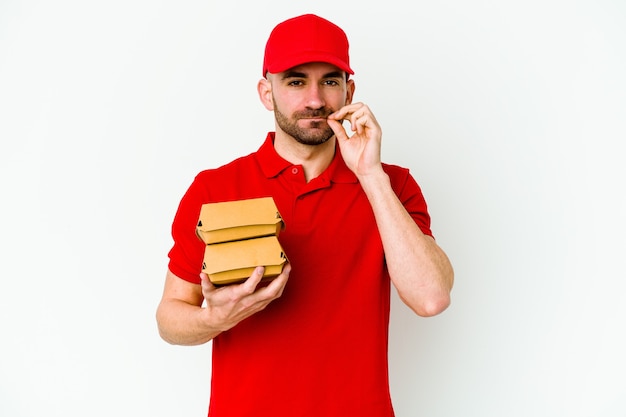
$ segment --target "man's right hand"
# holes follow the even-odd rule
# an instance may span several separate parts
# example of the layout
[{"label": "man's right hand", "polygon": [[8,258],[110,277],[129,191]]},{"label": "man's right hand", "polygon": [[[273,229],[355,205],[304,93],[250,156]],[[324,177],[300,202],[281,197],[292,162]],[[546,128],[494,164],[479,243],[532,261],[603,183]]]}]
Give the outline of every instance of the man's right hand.
[{"label": "man's right hand", "polygon": [[208,342],[222,332],[231,328],[244,319],[262,310],[271,302],[281,296],[288,279],[291,268],[290,264],[285,264],[282,273],[267,284],[259,285],[265,268],[261,267],[256,268],[254,272],[245,282],[221,287],[216,287],[211,283],[206,274],[201,274],[201,286],[182,279],[168,270],[163,295],[157,311],[157,323],[161,337],[167,342],[177,345],[198,345]]},{"label": "man's right hand", "polygon": [[284,267],[282,273],[276,277],[266,285],[259,286],[264,272],[265,267],[257,267],[247,280],[239,284],[233,284],[217,287],[213,285],[205,273],[200,274],[201,280],[202,294],[206,302],[205,311],[206,317],[215,329],[225,331],[233,327],[246,318],[262,310],[271,302],[281,296],[288,279],[291,267],[288,262]]}]

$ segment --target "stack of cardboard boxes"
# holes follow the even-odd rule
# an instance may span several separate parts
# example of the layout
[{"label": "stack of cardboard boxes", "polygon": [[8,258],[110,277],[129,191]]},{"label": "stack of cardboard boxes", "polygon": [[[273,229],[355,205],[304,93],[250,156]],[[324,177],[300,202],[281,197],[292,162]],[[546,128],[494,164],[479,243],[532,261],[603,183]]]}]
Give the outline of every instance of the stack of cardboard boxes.
[{"label": "stack of cardboard boxes", "polygon": [[281,273],[287,258],[278,240],[278,234],[286,227],[272,197],[259,198],[227,202],[207,203],[202,206],[196,230],[198,237],[206,244],[202,271],[206,273],[213,284],[223,285],[241,282],[248,278],[257,266],[265,266],[264,281],[271,280]]}]

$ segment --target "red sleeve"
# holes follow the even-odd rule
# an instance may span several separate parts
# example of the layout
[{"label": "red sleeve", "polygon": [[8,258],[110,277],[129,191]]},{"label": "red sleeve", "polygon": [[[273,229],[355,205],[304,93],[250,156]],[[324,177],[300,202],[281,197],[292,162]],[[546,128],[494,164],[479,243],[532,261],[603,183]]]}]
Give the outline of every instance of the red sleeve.
[{"label": "red sleeve", "polygon": [[203,202],[207,200],[207,194],[206,187],[202,185],[200,175],[198,175],[187,190],[180,202],[172,224],[171,232],[174,243],[169,253],[169,262],[168,266],[170,271],[179,277],[193,283],[200,284],[200,275],[204,253],[204,243],[196,236],[196,227],[200,212]]}]

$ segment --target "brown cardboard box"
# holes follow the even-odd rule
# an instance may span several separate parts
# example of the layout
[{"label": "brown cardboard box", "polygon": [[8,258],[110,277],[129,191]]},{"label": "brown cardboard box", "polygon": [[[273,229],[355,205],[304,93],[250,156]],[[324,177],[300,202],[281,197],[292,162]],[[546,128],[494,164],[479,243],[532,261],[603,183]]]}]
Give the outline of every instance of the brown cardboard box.
[{"label": "brown cardboard box", "polygon": [[257,238],[206,245],[202,271],[206,273],[213,284],[218,285],[230,284],[240,282],[248,278],[257,266],[265,266],[264,281],[274,278],[281,273],[287,259],[276,236],[266,236]]},{"label": "brown cardboard box", "polygon": [[211,244],[272,235],[278,236],[279,233],[285,226],[272,197],[259,198],[227,202],[209,203],[202,206],[196,231],[198,236],[207,244]]}]

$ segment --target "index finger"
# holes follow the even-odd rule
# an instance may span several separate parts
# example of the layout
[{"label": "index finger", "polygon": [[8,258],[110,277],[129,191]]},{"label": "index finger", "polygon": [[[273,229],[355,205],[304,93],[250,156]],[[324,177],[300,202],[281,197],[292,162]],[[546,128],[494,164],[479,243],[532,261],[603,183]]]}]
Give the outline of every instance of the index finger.
[{"label": "index finger", "polygon": [[355,112],[362,107],[363,107],[363,103],[352,103],[344,106],[335,112],[328,116],[328,118],[336,120],[347,120],[351,114]]},{"label": "index finger", "polygon": [[261,266],[257,266],[253,272],[250,277],[240,284],[240,288],[243,289],[246,294],[250,294],[254,293],[258,285],[262,279],[265,271],[265,267]]}]

